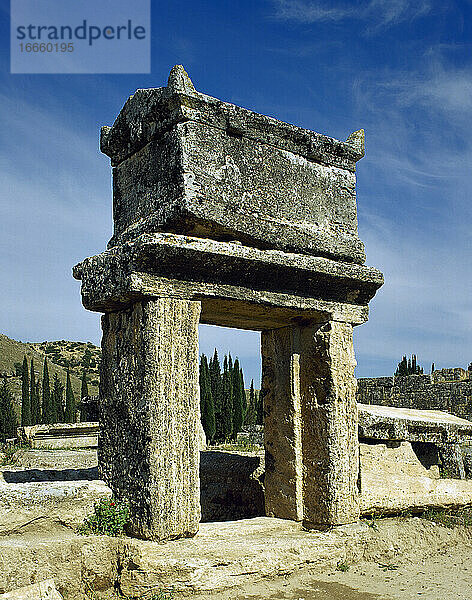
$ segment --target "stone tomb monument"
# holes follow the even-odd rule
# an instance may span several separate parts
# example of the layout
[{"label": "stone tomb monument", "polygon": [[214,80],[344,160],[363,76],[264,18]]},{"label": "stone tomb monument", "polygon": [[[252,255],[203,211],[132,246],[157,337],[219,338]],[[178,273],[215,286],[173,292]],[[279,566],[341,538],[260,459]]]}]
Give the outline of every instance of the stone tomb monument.
[{"label": "stone tomb monument", "polygon": [[183,67],[175,66],[165,88],[140,89],[128,99],[112,127],[102,127],[101,150],[112,159],[114,231],[106,252],[86,259],[74,268],[74,277],[82,281],[82,297],[85,308],[103,313],[99,458],[102,475],[117,497],[130,500],[133,536],[160,541],[197,533],[200,518],[198,429],[199,409],[198,323],[261,330],[266,467],[265,486],[266,515],[304,522],[307,527],[320,528],[357,521],[359,514],[357,412],[352,329],[368,319],[368,303],[383,282],[382,273],[364,265],[365,253],[356,228],[355,165],[364,154],[364,131],[355,132],[344,142],[270,118],[197,92]]}]

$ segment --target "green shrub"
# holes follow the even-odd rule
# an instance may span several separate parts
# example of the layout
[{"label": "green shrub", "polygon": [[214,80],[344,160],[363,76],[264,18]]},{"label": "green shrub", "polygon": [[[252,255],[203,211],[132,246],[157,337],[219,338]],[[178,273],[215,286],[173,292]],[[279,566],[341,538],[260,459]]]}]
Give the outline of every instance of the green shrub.
[{"label": "green shrub", "polygon": [[18,446],[13,446],[6,444],[0,444],[0,466],[15,465],[18,460],[17,454]]},{"label": "green shrub", "polygon": [[129,506],[127,502],[119,502],[113,499],[100,499],[94,506],[94,513],[85,519],[83,525],[79,527],[78,532],[81,534],[91,534],[117,536],[122,535],[129,516]]}]

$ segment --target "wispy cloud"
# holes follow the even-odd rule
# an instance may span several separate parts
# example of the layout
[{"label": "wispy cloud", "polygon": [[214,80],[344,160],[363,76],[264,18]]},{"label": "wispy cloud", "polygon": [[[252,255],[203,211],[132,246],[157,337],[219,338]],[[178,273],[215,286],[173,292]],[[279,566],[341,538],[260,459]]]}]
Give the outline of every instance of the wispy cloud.
[{"label": "wispy cloud", "polygon": [[384,364],[384,374],[390,373],[403,354],[416,352],[427,369],[433,361],[438,366],[467,366],[472,328],[470,301],[472,290],[472,267],[470,263],[470,234],[468,224],[472,218],[469,189],[470,167],[472,163],[472,73],[431,56],[411,71],[388,70],[365,72],[354,83],[354,96],[359,114],[367,131],[367,156],[359,166],[359,212],[360,234],[366,245],[369,262],[384,270],[386,283],[372,304],[371,321],[356,333],[360,377],[378,373],[379,365]]},{"label": "wispy cloud", "polygon": [[432,9],[432,3],[428,0],[422,0],[415,2],[408,0],[369,0],[356,5],[350,4],[341,4],[335,5],[317,0],[273,0],[275,7],[275,15],[277,19],[302,23],[333,22],[339,22],[348,20],[367,21],[372,28],[381,28],[412,21],[430,13]]}]

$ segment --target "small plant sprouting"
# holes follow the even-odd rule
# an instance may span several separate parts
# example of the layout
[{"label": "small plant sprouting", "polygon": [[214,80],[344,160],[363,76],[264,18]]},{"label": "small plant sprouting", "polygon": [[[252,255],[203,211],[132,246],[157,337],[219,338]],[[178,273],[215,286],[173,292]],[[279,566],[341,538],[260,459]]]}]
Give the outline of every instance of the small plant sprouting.
[{"label": "small plant sprouting", "polygon": [[94,513],[85,519],[83,524],[78,529],[78,533],[85,535],[90,534],[116,536],[123,535],[125,526],[129,517],[129,506],[127,502],[122,502],[112,499],[100,499],[94,506]]},{"label": "small plant sprouting", "polygon": [[367,525],[371,528],[376,531],[378,531],[378,519],[374,516],[376,515],[372,515],[369,517],[365,518],[365,521]]},{"label": "small plant sprouting", "polygon": [[149,600],[174,600],[175,596],[173,590],[169,589],[170,590],[160,590],[156,593],[155,591],[148,599]]},{"label": "small plant sprouting", "polygon": [[336,570],[342,572],[346,572],[349,570],[350,566],[347,562],[348,561],[340,561],[337,563]]}]

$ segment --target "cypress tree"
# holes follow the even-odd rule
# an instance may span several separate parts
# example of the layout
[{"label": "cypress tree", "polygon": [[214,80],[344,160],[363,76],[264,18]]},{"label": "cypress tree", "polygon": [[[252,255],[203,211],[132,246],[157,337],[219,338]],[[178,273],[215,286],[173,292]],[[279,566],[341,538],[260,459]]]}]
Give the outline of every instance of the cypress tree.
[{"label": "cypress tree", "polygon": [[55,372],[53,379],[52,400],[52,404],[54,416],[54,422],[61,423],[65,420],[63,400],[63,395],[64,387],[61,383],[57,374]]},{"label": "cypress tree", "polygon": [[76,408],[75,399],[73,391],[71,384],[69,368],[67,368],[66,387],[66,394],[65,415],[65,419],[64,419],[66,423],[74,423],[76,416]]},{"label": "cypress tree", "polygon": [[247,400],[245,387],[244,376],[242,368],[240,368],[240,393],[241,397],[242,413],[242,424],[244,423],[244,419],[247,411]]},{"label": "cypress tree", "polygon": [[36,424],[41,421],[36,419],[39,411],[40,413],[40,408],[36,404],[36,382],[35,377],[34,362],[31,358],[30,369],[30,424],[32,425]]},{"label": "cypress tree", "polygon": [[87,375],[87,371],[85,367],[83,370],[81,384],[81,400],[89,396],[88,392]]},{"label": "cypress tree", "polygon": [[45,357],[43,368],[42,391],[42,417],[41,419],[42,423],[50,424],[54,422],[55,417],[52,402],[50,387],[49,373],[48,370],[47,360]]},{"label": "cypress tree", "polygon": [[221,396],[222,392],[222,382],[221,369],[216,347],[214,353],[209,365],[209,371],[211,392],[213,400],[213,404],[215,416],[215,431],[214,440],[220,441],[224,439],[222,428],[222,400]]},{"label": "cypress tree", "polygon": [[233,440],[236,440],[237,434],[241,429],[244,418],[244,405],[245,403],[243,398],[244,390],[244,384],[242,378],[242,372],[240,368],[238,358],[236,358],[232,367],[231,377],[232,381],[232,434]]},{"label": "cypress tree", "polygon": [[221,403],[221,431],[223,440],[228,440],[231,438],[233,429],[232,414],[233,410],[233,400],[232,379],[231,374],[228,368],[228,360],[226,354],[224,358],[222,380]]},{"label": "cypress tree", "polygon": [[244,424],[248,425],[252,425],[256,423],[256,409],[255,402],[254,383],[252,378],[249,393],[249,398],[247,404],[247,410],[245,411]]},{"label": "cypress tree", "polygon": [[21,416],[21,426],[27,426],[31,424],[31,413],[30,390],[29,385],[28,364],[26,356],[24,358],[22,368],[22,393]]},{"label": "cypress tree", "polygon": [[6,439],[16,437],[17,421],[13,406],[13,396],[7,382],[6,378],[4,378],[0,389],[0,439],[4,441]]},{"label": "cypress tree", "polygon": [[201,416],[202,424],[209,444],[214,438],[216,429],[214,405],[211,387],[209,368],[207,358],[204,354],[202,354],[200,366],[200,388]]},{"label": "cypress tree", "polygon": [[413,374],[423,374],[424,372],[423,368],[417,364],[417,356],[413,354],[409,359],[404,355],[400,363],[398,363],[397,368],[394,374],[396,376],[405,376]]},{"label": "cypress tree", "polygon": [[41,384],[39,379],[38,379],[35,384],[35,389],[34,400],[32,404],[32,407],[34,404],[36,417],[35,421],[35,425],[41,423]]},{"label": "cypress tree", "polygon": [[264,423],[263,401],[262,395],[259,390],[259,394],[254,391],[256,402],[256,424],[261,425],[265,424]]}]

